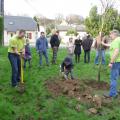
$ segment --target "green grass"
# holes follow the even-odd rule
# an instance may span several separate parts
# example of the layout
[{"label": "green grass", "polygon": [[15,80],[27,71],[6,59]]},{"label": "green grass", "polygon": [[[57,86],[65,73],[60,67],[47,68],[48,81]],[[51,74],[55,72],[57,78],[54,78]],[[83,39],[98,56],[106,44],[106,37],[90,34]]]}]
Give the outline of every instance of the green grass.
[{"label": "green grass", "polygon": [[[104,114],[103,116],[98,116],[96,115],[92,116],[88,116],[85,114],[86,106],[82,105],[81,106],[81,112],[77,112],[75,109],[76,104],[78,104],[76,100],[74,99],[68,98],[64,96],[54,97],[53,98],[44,85],[46,80],[51,80],[52,77],[58,77],[59,73],[59,65],[66,55],[66,51],[63,49],[59,50],[58,57],[58,65],[43,66],[43,68],[39,69],[38,70],[38,65],[39,59],[37,54],[36,53],[35,49],[32,49],[32,68],[30,69],[27,68],[24,73],[24,77],[26,89],[26,91],[24,94],[20,94],[14,89],[10,86],[10,81],[11,69],[10,64],[7,57],[7,48],[0,47],[0,120],[16,120],[17,118],[21,118],[21,120],[74,120],[120,120],[120,105],[114,105],[115,103],[113,104],[112,109],[108,108],[103,108]],[[91,80],[96,80],[97,76],[97,67],[94,67],[94,59],[95,55],[93,51],[91,57],[91,63],[89,64],[84,64],[83,61],[83,53],[82,55],[80,64],[75,64],[74,71],[75,77],[76,77],[82,80],[88,79]],[[102,68],[101,75],[101,80],[104,81],[109,82],[109,68],[106,66]],[[49,54],[49,60],[51,60],[52,54],[50,49]],[[109,59],[107,54],[107,64]]]}]

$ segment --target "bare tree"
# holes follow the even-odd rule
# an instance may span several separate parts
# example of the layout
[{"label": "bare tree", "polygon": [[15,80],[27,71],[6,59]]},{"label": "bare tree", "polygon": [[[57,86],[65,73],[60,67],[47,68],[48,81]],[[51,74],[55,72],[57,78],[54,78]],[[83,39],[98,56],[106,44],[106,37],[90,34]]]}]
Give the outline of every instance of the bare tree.
[{"label": "bare tree", "polygon": [[56,25],[57,24],[61,24],[61,23],[64,19],[64,15],[60,13],[58,13],[57,15],[56,13],[55,20]]},{"label": "bare tree", "polygon": [[84,18],[82,16],[74,14],[69,14],[71,15],[66,16],[66,22],[67,20],[68,24],[72,25],[70,24],[81,24],[84,20]]}]

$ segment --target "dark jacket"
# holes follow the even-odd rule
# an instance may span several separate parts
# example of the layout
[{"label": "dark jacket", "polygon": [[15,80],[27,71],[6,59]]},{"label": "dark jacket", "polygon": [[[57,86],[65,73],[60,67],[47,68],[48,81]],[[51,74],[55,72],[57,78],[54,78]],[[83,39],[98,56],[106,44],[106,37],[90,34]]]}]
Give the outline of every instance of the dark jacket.
[{"label": "dark jacket", "polygon": [[39,51],[46,51],[48,48],[48,42],[46,38],[45,37],[41,37],[37,39],[36,44],[36,50]]},{"label": "dark jacket", "polygon": [[29,44],[25,45],[25,52],[24,59],[30,59],[31,57],[31,52]]},{"label": "dark jacket", "polygon": [[93,41],[93,39],[89,36],[88,35],[85,39],[84,38],[82,42],[82,46],[84,50],[85,51],[90,51]]},{"label": "dark jacket", "polygon": [[73,63],[71,58],[70,57],[66,57],[62,63],[61,66],[61,72],[64,72],[65,69],[70,71],[71,70],[73,69]]},{"label": "dark jacket", "polygon": [[55,34],[51,36],[50,43],[52,48],[55,47],[59,47],[60,43],[60,41],[58,35]]},{"label": "dark jacket", "polygon": [[81,50],[82,40],[78,39],[76,39],[74,45],[75,43],[75,48],[74,53],[77,54],[81,54]]},{"label": "dark jacket", "polygon": [[100,43],[102,42],[98,42],[101,41],[105,43],[108,43],[108,38],[106,37],[102,37],[102,38],[101,40],[100,36],[98,36],[95,41],[94,47],[96,48],[94,49],[99,49],[104,50],[108,48]]}]

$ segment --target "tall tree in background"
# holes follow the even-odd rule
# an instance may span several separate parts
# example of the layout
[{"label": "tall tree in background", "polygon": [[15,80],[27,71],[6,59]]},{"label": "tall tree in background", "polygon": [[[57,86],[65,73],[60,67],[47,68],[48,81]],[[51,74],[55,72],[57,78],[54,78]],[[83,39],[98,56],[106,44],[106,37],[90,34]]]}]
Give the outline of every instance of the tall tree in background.
[{"label": "tall tree in background", "polygon": [[36,22],[38,27],[38,31],[40,31],[39,25],[40,26],[44,26],[45,29],[47,34],[49,34],[51,30],[51,29],[55,28],[55,20],[47,18],[42,15],[36,15],[35,17],[34,15],[34,19]]},{"label": "tall tree in background", "polygon": [[[104,32],[102,33],[108,34],[112,29],[116,29],[115,28],[120,30],[120,15],[119,15],[117,10],[114,8],[115,2],[115,0],[100,0],[101,6],[102,6],[101,9],[101,14],[98,14],[97,9],[97,7],[95,6],[92,7],[89,14],[89,18],[88,16],[85,20],[86,29],[88,33],[89,32],[93,37],[97,37],[95,36],[98,35],[99,32]],[[100,77],[101,65],[102,59],[100,59],[100,63],[98,69],[98,74],[97,78],[99,82],[100,81]],[[102,40],[102,35],[101,38]]]},{"label": "tall tree in background", "polygon": [[120,15],[118,15],[116,25],[115,23],[114,28],[120,31]]},{"label": "tall tree in background", "polygon": [[85,19],[86,31],[90,33],[91,35],[95,37],[97,34],[98,36],[99,31],[99,27],[100,15],[98,15],[97,8],[97,6],[93,6],[90,11],[89,13],[89,17],[88,17]]},{"label": "tall tree in background", "polygon": [[39,21],[37,17],[38,16],[34,16],[33,20],[34,19],[36,21],[37,25],[37,30],[40,31],[39,25],[40,27],[39,22]]},{"label": "tall tree in background", "polygon": [[[100,0],[102,6],[101,13],[102,11],[101,20],[101,24],[99,25],[100,27],[100,32],[103,33],[101,32],[108,33],[109,33],[109,31],[113,29],[115,25],[114,23],[118,22],[117,21],[117,17],[118,15],[117,10],[114,10],[113,7],[115,3],[115,1],[113,0]],[[101,54],[99,67],[98,68],[98,73],[97,78],[100,83],[101,74],[101,70],[102,60],[102,54]],[[100,36],[101,40],[102,42],[102,36]],[[102,46],[103,45],[99,46],[102,47]]]},{"label": "tall tree in background", "polygon": [[98,14],[97,11],[97,7],[95,6],[92,7],[89,14],[89,15],[90,16],[85,19],[86,31],[90,33],[92,33],[90,34],[94,37],[101,31],[102,31],[106,34],[108,34],[110,30],[117,28],[115,29],[120,29],[120,25],[119,22],[120,18],[118,12],[114,7],[115,3],[115,0],[100,0],[102,8],[101,9],[101,14]]}]

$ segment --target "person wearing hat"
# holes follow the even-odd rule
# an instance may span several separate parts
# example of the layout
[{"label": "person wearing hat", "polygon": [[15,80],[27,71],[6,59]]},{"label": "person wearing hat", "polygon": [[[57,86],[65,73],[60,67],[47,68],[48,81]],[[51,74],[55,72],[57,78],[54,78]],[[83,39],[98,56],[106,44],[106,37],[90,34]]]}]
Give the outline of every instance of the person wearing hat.
[{"label": "person wearing hat", "polygon": [[25,51],[24,60],[24,68],[26,68],[26,63],[28,62],[29,63],[29,67],[31,67],[31,59],[32,59],[30,47],[29,43],[29,39],[26,39]]},{"label": "person wearing hat", "polygon": [[118,93],[117,88],[117,81],[120,74],[120,34],[118,30],[114,30],[110,32],[110,37],[112,40],[111,44],[109,45],[110,44],[105,44],[103,41],[102,44],[108,47],[110,46],[110,59],[109,66],[111,71],[110,74],[110,83],[111,81],[110,86],[110,91],[108,95],[104,95],[105,97],[109,97],[109,98],[113,97],[117,97]]},{"label": "person wearing hat", "polygon": [[68,75],[70,74],[72,81],[74,79],[73,74],[73,65],[72,58],[68,57],[66,57],[63,61],[61,65],[61,71],[65,79],[68,80]]}]

